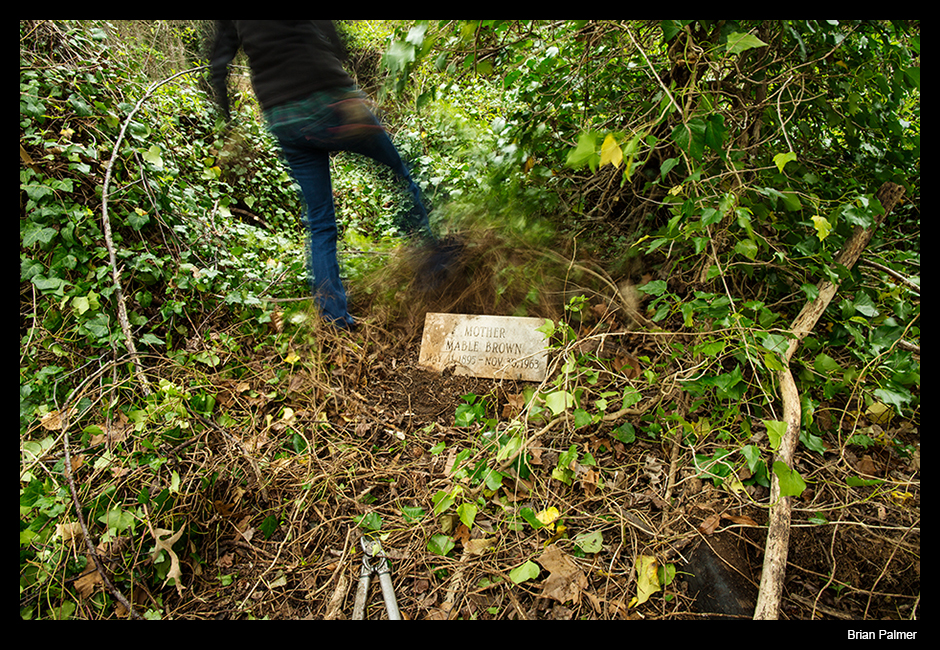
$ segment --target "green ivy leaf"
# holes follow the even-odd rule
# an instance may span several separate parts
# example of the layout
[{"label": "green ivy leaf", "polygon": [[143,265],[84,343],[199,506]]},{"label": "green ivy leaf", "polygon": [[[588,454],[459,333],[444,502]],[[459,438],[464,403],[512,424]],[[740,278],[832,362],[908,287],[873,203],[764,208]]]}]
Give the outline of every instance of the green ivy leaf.
[{"label": "green ivy leaf", "polygon": [[773,467],[773,472],[777,475],[781,496],[800,496],[806,488],[806,484],[800,475],[796,470],[792,469],[785,463],[781,461],[775,461]]},{"label": "green ivy leaf", "polygon": [[513,457],[517,454],[522,447],[524,443],[523,439],[517,435],[513,435],[501,446],[497,454],[496,461],[501,462]]},{"label": "green ivy leaf", "polygon": [[774,164],[777,166],[779,172],[782,173],[785,166],[788,162],[795,161],[798,159],[796,153],[791,151],[792,152],[776,154],[773,159]]},{"label": "green ivy leaf", "polygon": [[569,152],[566,162],[567,166],[577,169],[582,167],[586,164],[590,165],[591,170],[595,172],[599,159],[596,152],[597,144],[596,146],[597,133],[593,132],[585,132],[580,135],[577,146]]},{"label": "green ivy leaf", "polygon": [[559,415],[573,404],[574,400],[573,396],[567,391],[562,390],[553,392],[545,396],[545,403],[555,416]]},{"label": "green ivy leaf", "polygon": [[117,508],[108,511],[106,514],[98,518],[98,521],[105,524],[109,528],[119,533],[130,528],[134,522],[133,514],[129,511]]},{"label": "green ivy leaf", "polygon": [[28,248],[33,246],[38,243],[43,245],[50,243],[57,233],[56,229],[49,227],[44,227],[34,222],[29,222],[21,229],[23,246]]},{"label": "green ivy leaf", "polygon": [[787,425],[785,422],[766,420],[762,420],[763,424],[767,427],[768,436],[773,450],[777,450],[779,447],[783,437],[786,433]]},{"label": "green ivy leaf", "polygon": [[455,544],[453,540],[449,536],[442,534],[436,534],[431,537],[428,543],[427,547],[430,552],[438,555],[445,556],[454,548]]},{"label": "green ivy leaf", "polygon": [[631,443],[635,441],[635,431],[634,426],[628,422],[622,424],[612,431],[611,434],[615,439],[626,444]]},{"label": "green ivy leaf", "polygon": [[364,515],[358,516],[354,516],[353,519],[357,526],[368,531],[377,531],[381,529],[382,523],[382,517],[377,513],[371,512]]},{"label": "green ivy leaf", "polygon": [[697,117],[690,120],[686,123],[681,123],[676,126],[672,133],[672,138],[678,147],[684,151],[695,161],[701,161],[704,152],[706,129],[706,123],[702,118]]},{"label": "green ivy leaf", "polygon": [[756,259],[758,251],[759,250],[757,245],[752,239],[741,239],[735,245],[734,252],[752,260]]},{"label": "green ivy leaf", "polygon": [[680,159],[674,158],[670,158],[662,162],[660,169],[660,175],[663,180],[666,176],[678,163]]},{"label": "green ivy leaf", "polygon": [[423,508],[419,507],[402,506],[401,510],[405,523],[415,523],[421,521],[426,516],[426,512]]},{"label": "green ivy leaf", "polygon": [[704,136],[704,141],[706,145],[715,151],[721,153],[726,132],[724,125],[724,116],[719,114],[709,116],[707,123]]},{"label": "green ivy leaf", "polygon": [[457,514],[460,520],[468,529],[472,529],[478,509],[474,503],[464,503],[457,507]]},{"label": "green ivy leaf", "polygon": [[148,150],[143,153],[143,158],[157,169],[162,171],[163,167],[162,150],[157,144],[151,146]]},{"label": "green ivy leaf", "polygon": [[545,339],[550,339],[553,335],[555,331],[555,327],[554,322],[548,319],[545,319],[545,322],[539,327],[535,331],[542,333]]},{"label": "green ivy leaf", "polygon": [[148,214],[139,207],[128,213],[127,218],[129,225],[136,230],[139,230],[148,223],[150,219]]},{"label": "green ivy leaf", "polygon": [[533,529],[538,530],[544,526],[542,522],[537,518],[533,509],[527,506],[520,509],[520,515]]},{"label": "green ivy leaf", "polygon": [[779,334],[767,333],[761,340],[761,345],[770,351],[779,354],[784,354],[787,350],[789,346],[789,340],[785,335]]},{"label": "green ivy leaf", "polygon": [[892,383],[889,388],[879,388],[873,391],[874,396],[884,403],[893,406],[899,414],[905,407],[909,405],[913,398],[912,392],[903,387]]},{"label": "green ivy leaf", "polygon": [[603,543],[603,536],[600,530],[588,533],[583,533],[579,535],[574,539],[574,543],[579,549],[585,553],[597,553],[602,549]]},{"label": "green ivy leaf", "polygon": [[666,291],[667,285],[666,281],[660,280],[655,280],[636,287],[640,291],[649,295],[658,296],[662,295]]},{"label": "green ivy leaf", "polygon": [[732,55],[741,53],[750,49],[766,46],[767,44],[755,36],[750,34],[733,32],[727,36],[727,52]]},{"label": "green ivy leaf", "polygon": [[278,517],[269,514],[262,522],[259,527],[259,531],[264,535],[265,539],[270,539],[279,526],[279,522]]},{"label": "green ivy leaf", "polygon": [[594,420],[592,416],[588,412],[579,408],[574,410],[574,425],[576,429],[592,424]]},{"label": "green ivy leaf", "polygon": [[164,346],[166,342],[155,335],[151,333],[147,333],[142,336],[140,340],[142,344],[149,345],[157,345]]},{"label": "green ivy leaf", "polygon": [[541,570],[537,564],[530,560],[528,560],[522,565],[513,569],[509,573],[509,577],[515,584],[519,584],[537,578]]},{"label": "green ivy leaf", "polygon": [[865,479],[855,476],[849,476],[846,480],[846,484],[851,487],[865,487],[873,485],[878,485],[885,482],[881,479],[874,478],[870,479]]}]

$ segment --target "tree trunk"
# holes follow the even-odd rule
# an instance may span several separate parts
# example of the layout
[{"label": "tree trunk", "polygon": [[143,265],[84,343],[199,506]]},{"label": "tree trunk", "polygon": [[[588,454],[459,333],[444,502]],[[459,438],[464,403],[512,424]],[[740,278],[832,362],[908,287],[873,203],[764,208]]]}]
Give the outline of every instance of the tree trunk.
[{"label": "tree trunk", "polygon": [[[786,571],[791,514],[791,497],[781,497],[777,474],[770,472],[771,480],[769,524],[759,593],[754,615],[755,620],[777,619]],[[783,404],[783,414],[787,429],[774,461],[781,461],[792,469],[801,424],[801,410],[799,393],[789,367],[789,362],[800,341],[810,333],[838,290],[838,286],[825,279],[818,284],[818,298],[806,304],[793,322],[791,329],[793,335],[785,355],[785,367],[777,373]],[[904,192],[904,187],[886,181],[876,195],[885,210],[870,228],[857,227],[836,259],[836,263],[850,269],[854,265],[869,242],[875,230],[893,209]]]}]

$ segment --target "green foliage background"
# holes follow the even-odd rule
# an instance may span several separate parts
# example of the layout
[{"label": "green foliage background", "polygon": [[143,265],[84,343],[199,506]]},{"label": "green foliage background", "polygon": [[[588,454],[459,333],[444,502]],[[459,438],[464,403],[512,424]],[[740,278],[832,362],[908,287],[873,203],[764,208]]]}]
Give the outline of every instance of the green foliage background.
[{"label": "green foliage background", "polygon": [[[378,97],[385,121],[434,207],[435,224],[446,232],[485,225],[532,245],[568,251],[574,241],[614,279],[626,278],[638,258],[652,273],[639,288],[653,326],[691,334],[696,344],[675,347],[668,361],[696,368],[682,383],[693,407],[681,417],[666,403],[634,424],[641,434],[657,440],[673,428],[693,437],[713,432],[723,446],[701,461],[723,476],[733,452],[759,482],[768,471],[748,441],[751,417],[773,411],[773,379],[789,323],[823,277],[841,283],[837,301],[801,349],[798,369],[804,400],[804,445],[818,454],[830,443],[814,414],[821,404],[836,403],[859,415],[884,406],[893,418],[919,421],[920,363],[899,342],[919,342],[920,194],[920,21],[722,21],[343,21],[358,82]],[[52,541],[73,508],[60,457],[49,467],[38,461],[61,445],[61,417],[82,423],[79,441],[92,457],[99,480],[86,483],[87,519],[113,538],[143,525],[144,509],[171,522],[180,487],[159,444],[184,440],[197,415],[211,416],[215,397],[204,373],[225,372],[236,380],[246,371],[246,358],[266,344],[287,355],[288,340],[271,332],[277,300],[306,295],[299,197],[261,122],[244,72],[234,83],[236,124],[225,125],[210,101],[203,70],[159,87],[130,122],[112,171],[109,210],[131,324],[140,352],[159,377],[155,394],[143,395],[135,382],[120,328],[101,220],[102,181],[122,124],[150,84],[203,63],[210,24],[198,21],[20,21],[20,578],[21,616],[66,619],[76,614],[67,579],[86,568]],[[354,251],[391,249],[398,203],[385,171],[341,155],[334,157],[334,183],[346,247]],[[869,226],[882,208],[873,195],[886,180],[905,186],[906,196],[871,240],[868,258],[912,280],[913,288],[877,270],[833,268],[833,259],[855,226]],[[566,392],[580,427],[601,421],[604,410],[579,398],[601,378],[584,355],[569,359],[549,396]],[[126,467],[154,479],[133,493],[106,477],[111,444],[90,445],[118,421],[128,423],[143,442],[127,452]],[[165,557],[152,565],[130,564],[134,579],[163,584],[171,563]],[[371,270],[369,256],[350,256],[347,271],[353,283]],[[867,434],[854,441],[912,452],[908,443]],[[519,269],[505,281],[538,284],[538,274]],[[655,386],[665,368],[648,367],[642,380]],[[632,424],[614,433],[626,442],[636,435]],[[105,612],[110,597],[100,594],[95,606]]]}]

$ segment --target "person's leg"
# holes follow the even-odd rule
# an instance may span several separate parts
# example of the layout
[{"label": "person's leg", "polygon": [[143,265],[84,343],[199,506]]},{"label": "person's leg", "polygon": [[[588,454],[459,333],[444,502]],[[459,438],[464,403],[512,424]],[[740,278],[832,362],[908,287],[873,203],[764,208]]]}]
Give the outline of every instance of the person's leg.
[{"label": "person's leg", "polygon": [[386,132],[382,130],[371,135],[369,139],[363,141],[351,150],[371,158],[387,166],[396,174],[412,201],[412,206],[401,225],[407,234],[416,236],[424,240],[434,240],[430,225],[429,218],[420,189]]},{"label": "person's leg", "polygon": [[434,237],[430,227],[429,218],[420,189],[385,130],[357,92],[333,104],[336,116],[341,125],[328,129],[332,137],[329,145],[331,149],[347,151],[367,156],[389,167],[395,174],[412,200],[412,208],[401,225],[408,235],[417,236],[426,241],[433,241]]},{"label": "person's leg", "polygon": [[323,318],[338,327],[344,328],[352,326],[354,322],[352,316],[348,313],[346,293],[341,280],[337,254],[337,228],[331,182],[328,152],[313,148],[300,146],[295,143],[281,141],[282,149],[294,178],[300,186],[307,206],[305,225],[308,240],[307,267],[311,288]]}]

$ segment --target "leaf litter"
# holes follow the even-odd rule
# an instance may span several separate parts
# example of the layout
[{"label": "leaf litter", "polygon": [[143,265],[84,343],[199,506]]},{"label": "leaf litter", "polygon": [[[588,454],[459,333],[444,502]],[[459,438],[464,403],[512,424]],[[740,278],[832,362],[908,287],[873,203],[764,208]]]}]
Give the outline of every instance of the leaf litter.
[{"label": "leaf litter", "polygon": [[[215,386],[230,423],[206,428],[202,442],[180,454],[175,465],[178,525],[152,528],[152,558],[163,552],[169,561],[162,594],[166,618],[350,618],[359,569],[358,537],[368,529],[379,533],[389,557],[399,606],[407,619],[702,618],[683,578],[685,560],[704,539],[732,538],[744,548],[738,570],[754,586],[758,579],[766,514],[760,489],[726,490],[698,472],[692,456],[709,450],[672,447],[638,433],[625,443],[616,437],[620,421],[602,421],[582,428],[560,425],[524,439],[533,475],[505,480],[495,496],[480,500],[480,493],[436,514],[433,496],[445,489],[473,490],[455,472],[460,452],[478,431],[455,425],[455,413],[466,395],[487,395],[492,411],[509,418],[521,411],[529,384],[432,373],[417,368],[421,318],[428,303],[400,301],[398,312],[368,318],[354,335],[335,333],[308,318],[297,331],[289,360],[260,352],[237,382],[214,368],[206,376]],[[784,618],[906,618],[917,608],[919,589],[919,482],[887,493],[866,487],[874,496],[863,506],[844,503],[839,492],[818,481],[798,505],[791,545],[790,592],[784,600]],[[844,483],[848,475],[905,471],[909,467],[878,447],[845,466],[831,456],[801,455],[801,475],[834,470]],[[458,312],[493,309],[473,295],[433,306]],[[629,342],[649,357],[666,351],[640,338]],[[658,387],[644,387],[633,404],[656,400]],[[98,427],[106,437],[121,435],[125,422]],[[374,598],[370,618],[383,617],[381,598]],[[81,586],[88,592],[101,588],[89,574]],[[521,524],[515,513],[528,508],[532,515]],[[552,478],[560,459],[565,460],[561,478]],[[275,370],[286,363],[291,370],[279,378]],[[51,416],[45,424],[53,432],[58,423]],[[215,475],[211,484],[196,479]]]}]

